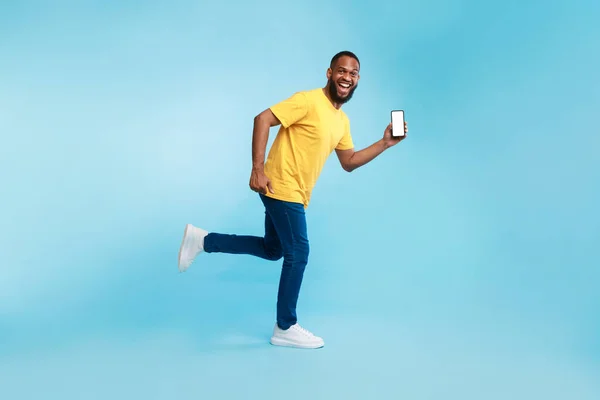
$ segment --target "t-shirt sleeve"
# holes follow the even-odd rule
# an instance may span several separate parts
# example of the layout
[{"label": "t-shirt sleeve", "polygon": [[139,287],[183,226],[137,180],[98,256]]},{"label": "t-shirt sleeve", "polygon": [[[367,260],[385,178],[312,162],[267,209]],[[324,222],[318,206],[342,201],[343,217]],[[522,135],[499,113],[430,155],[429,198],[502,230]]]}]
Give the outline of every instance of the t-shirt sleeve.
[{"label": "t-shirt sleeve", "polygon": [[342,137],[338,143],[336,147],[336,150],[346,150],[354,148],[354,145],[353,140],[351,135],[349,119],[348,121],[347,117],[344,126],[344,133]]},{"label": "t-shirt sleeve", "polygon": [[279,120],[283,127],[287,128],[302,119],[308,113],[308,102],[305,94],[301,92],[297,92],[288,98],[270,107],[270,109]]}]

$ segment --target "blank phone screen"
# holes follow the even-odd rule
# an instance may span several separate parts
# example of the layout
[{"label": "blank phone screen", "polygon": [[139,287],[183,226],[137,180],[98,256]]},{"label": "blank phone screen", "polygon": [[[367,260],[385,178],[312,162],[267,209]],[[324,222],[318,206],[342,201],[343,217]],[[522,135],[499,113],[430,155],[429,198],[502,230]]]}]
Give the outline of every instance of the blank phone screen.
[{"label": "blank phone screen", "polygon": [[392,120],[392,135],[395,136],[404,136],[404,111],[402,110],[396,110],[391,112]]}]

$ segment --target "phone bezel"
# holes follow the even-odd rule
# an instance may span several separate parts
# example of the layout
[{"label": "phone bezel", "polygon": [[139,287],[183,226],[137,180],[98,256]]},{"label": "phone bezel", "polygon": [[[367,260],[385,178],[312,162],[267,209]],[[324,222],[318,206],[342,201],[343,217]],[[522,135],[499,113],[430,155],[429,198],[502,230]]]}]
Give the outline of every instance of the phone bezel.
[{"label": "phone bezel", "polygon": [[[395,109],[390,111],[390,121],[392,124],[392,136],[395,137],[401,137],[405,136],[404,127],[404,126],[406,119],[406,114],[405,110],[401,109]],[[401,112],[403,117],[402,118],[402,125],[401,134],[399,135],[394,133],[393,126],[393,114],[400,112]]]}]

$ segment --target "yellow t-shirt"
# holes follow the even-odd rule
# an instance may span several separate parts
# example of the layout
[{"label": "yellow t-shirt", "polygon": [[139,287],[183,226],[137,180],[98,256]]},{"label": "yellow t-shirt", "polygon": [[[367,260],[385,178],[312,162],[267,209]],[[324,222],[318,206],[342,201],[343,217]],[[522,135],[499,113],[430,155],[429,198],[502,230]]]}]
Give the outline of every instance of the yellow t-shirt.
[{"label": "yellow t-shirt", "polygon": [[322,88],[297,92],[287,99],[269,108],[281,122],[281,126],[270,150],[265,165],[265,174],[270,180],[274,193],[267,192],[267,196],[277,199],[304,204],[305,209],[308,206],[313,188],[327,159],[334,149],[350,149],[354,147],[350,131],[350,123],[346,114],[340,109],[336,109],[325,95]]}]

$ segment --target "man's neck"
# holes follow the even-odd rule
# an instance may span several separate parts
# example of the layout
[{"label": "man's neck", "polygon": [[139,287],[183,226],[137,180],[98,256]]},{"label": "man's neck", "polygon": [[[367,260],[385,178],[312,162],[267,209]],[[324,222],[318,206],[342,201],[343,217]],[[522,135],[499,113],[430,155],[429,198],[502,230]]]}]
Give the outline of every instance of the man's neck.
[{"label": "man's neck", "polygon": [[334,107],[339,110],[342,106],[342,103],[336,103],[331,97],[329,93],[329,89],[327,85],[326,87],[322,88],[322,90],[324,94]]}]

